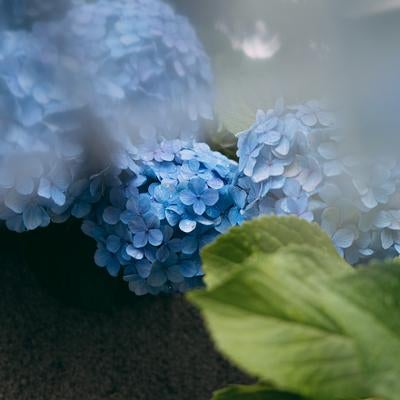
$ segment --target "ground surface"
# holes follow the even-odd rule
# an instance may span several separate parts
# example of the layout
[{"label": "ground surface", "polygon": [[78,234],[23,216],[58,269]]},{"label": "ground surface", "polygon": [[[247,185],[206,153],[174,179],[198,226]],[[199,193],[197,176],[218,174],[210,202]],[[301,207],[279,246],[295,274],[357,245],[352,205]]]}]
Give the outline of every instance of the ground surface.
[{"label": "ground surface", "polygon": [[58,227],[32,234],[19,236],[1,233],[0,248],[0,399],[9,400],[162,400],[208,400],[214,390],[230,383],[246,382],[247,378],[227,363],[215,352],[196,311],[180,297],[137,298],[127,293],[117,280],[111,280],[99,269],[94,268],[88,260],[92,245],[74,226]]}]

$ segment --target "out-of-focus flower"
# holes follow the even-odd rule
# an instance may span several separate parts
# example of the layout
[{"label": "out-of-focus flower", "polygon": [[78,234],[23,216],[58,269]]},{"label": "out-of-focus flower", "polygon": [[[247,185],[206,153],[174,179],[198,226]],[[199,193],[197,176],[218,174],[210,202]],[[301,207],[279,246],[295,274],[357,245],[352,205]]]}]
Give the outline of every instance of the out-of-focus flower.
[{"label": "out-of-focus flower", "polygon": [[345,135],[342,129],[337,128],[333,114],[327,111],[318,102],[309,102],[303,105],[285,109],[280,101],[274,110],[258,113],[256,123],[247,131],[240,134],[238,144],[239,170],[236,183],[246,194],[245,218],[252,218],[262,214],[295,215],[317,222],[328,234],[340,253],[352,264],[375,258],[393,257],[400,254],[400,162],[387,155],[378,154],[365,156],[351,141],[354,137]]},{"label": "out-of-focus flower", "polygon": [[[124,151],[134,155],[137,150],[133,145],[150,142],[156,148],[158,139],[189,138],[198,134],[201,122],[213,118],[212,76],[209,61],[193,29],[186,18],[176,15],[170,6],[158,0],[99,0],[93,3],[83,3],[73,6],[63,20],[52,23],[37,24],[33,31],[40,37],[50,37],[62,49],[64,58],[70,67],[86,77],[75,89],[91,107],[91,111],[98,119],[112,140],[119,140]],[[158,159],[169,155],[159,148]]]},{"label": "out-of-focus flower", "polygon": [[336,160],[342,173],[324,177],[324,182],[313,195],[310,202],[310,208],[314,214],[314,218],[331,237],[338,250],[349,262],[353,264],[374,258],[389,258],[399,255],[398,236],[400,229],[400,199],[398,194],[400,189],[399,172],[400,163],[386,157],[377,156],[366,161],[359,157],[347,158]]},{"label": "out-of-focus flower", "polygon": [[111,275],[122,274],[132,290],[139,295],[150,293],[185,291],[201,284],[203,274],[200,261],[199,250],[228,227],[241,222],[240,212],[235,212],[245,203],[239,194],[230,195],[239,190],[233,185],[237,165],[220,154],[212,151],[204,144],[176,140],[162,142],[157,150],[152,153],[142,153],[143,157],[135,160],[136,172],[128,169],[121,173],[119,182],[110,185],[90,216],[83,224],[83,231],[96,240],[98,248],[94,259],[100,267],[106,267]]},{"label": "out-of-focus flower", "polygon": [[47,43],[35,40],[30,33],[20,32],[0,32],[0,218],[6,221],[8,227],[13,230],[21,231],[47,225],[52,217],[63,221],[68,215],[67,211],[74,200],[70,190],[80,177],[84,153],[82,145],[82,128],[77,117],[81,105],[72,101],[65,87],[60,85],[59,76],[63,71],[57,61],[58,54],[56,49]]}]

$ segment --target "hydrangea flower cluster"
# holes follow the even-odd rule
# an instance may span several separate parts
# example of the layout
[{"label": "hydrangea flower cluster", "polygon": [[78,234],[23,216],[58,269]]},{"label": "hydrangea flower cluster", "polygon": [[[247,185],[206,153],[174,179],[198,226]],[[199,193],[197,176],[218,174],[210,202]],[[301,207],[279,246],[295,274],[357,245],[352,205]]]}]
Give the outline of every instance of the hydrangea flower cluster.
[{"label": "hydrangea flower cluster", "polygon": [[310,208],[313,212],[315,221],[325,230],[332,239],[339,251],[349,263],[353,264],[373,258],[391,258],[400,254],[400,196],[400,165],[398,161],[387,156],[383,157],[376,156],[366,160],[361,157],[342,157],[336,158],[337,148],[340,143],[337,136],[327,135],[316,150],[319,154],[322,163],[328,164],[323,182],[311,199]]},{"label": "hydrangea flower cluster", "polygon": [[309,197],[316,189],[323,179],[323,173],[318,161],[310,150],[310,132],[330,130],[334,127],[335,122],[332,114],[315,102],[310,102],[300,106],[285,108],[284,103],[280,100],[273,109],[266,112],[258,111],[255,124],[245,131],[238,135],[238,150],[237,154],[239,159],[238,176],[238,186],[245,190],[247,194],[245,216],[250,218],[263,214],[285,215],[289,214],[312,220],[313,216],[309,209],[308,204]]},{"label": "hydrangea flower cluster", "polygon": [[199,249],[229,227],[241,222],[240,210],[244,205],[244,194],[233,185],[237,165],[220,154],[212,151],[205,144],[173,140],[163,142],[153,151],[146,152],[131,165],[135,172],[126,170],[109,186],[92,214],[83,224],[83,231],[97,241],[96,263],[114,276],[122,274],[132,290],[139,295],[150,293],[185,291],[190,288],[201,284],[202,271],[200,262]]},{"label": "hydrangea flower cluster", "polygon": [[48,225],[52,217],[61,221],[69,216],[66,212],[79,192],[79,179],[82,173],[84,157],[84,149],[82,145],[83,133],[77,117],[81,104],[72,102],[67,90],[60,84],[59,75],[63,73],[63,69],[57,62],[57,49],[41,41],[37,41],[30,33],[22,31],[9,32],[5,31],[0,34],[0,123],[1,127],[0,146],[0,218],[4,220],[9,228],[16,231],[21,231]]},{"label": "hydrangea flower cluster", "polygon": [[212,76],[209,60],[187,19],[175,14],[170,6],[158,0],[99,0],[93,3],[78,4],[69,11],[64,19],[50,24],[37,24],[34,30],[38,36],[50,37],[57,43],[62,44],[64,55],[80,74],[86,74],[86,78],[76,89],[91,107],[91,111],[97,116],[112,138],[121,141],[123,149],[135,154],[136,148],[131,145],[151,141],[153,146],[159,138],[191,138],[199,134],[200,122],[213,119]]},{"label": "hydrangea flower cluster", "polygon": [[400,254],[400,163],[386,154],[385,157],[359,155],[350,140],[352,135],[345,136],[342,130],[337,127],[333,115],[317,102],[310,102],[300,106],[284,108],[282,102],[278,102],[274,110],[258,113],[256,122],[249,130],[239,134],[238,148],[239,166],[238,185],[246,190],[247,196],[245,217],[250,218],[263,214],[283,215],[288,214],[296,215],[316,222],[328,233],[339,251],[349,263],[353,264],[373,258],[393,257]]},{"label": "hydrangea flower cluster", "polygon": [[[6,10],[8,25],[13,25],[17,15],[35,19],[47,11],[69,4],[72,8],[63,19],[52,22],[42,22],[34,24],[32,31],[2,31],[0,41],[0,91],[2,112],[0,145],[0,218],[5,220],[10,229],[21,231],[47,225],[51,221],[62,222],[71,214],[81,218],[89,213],[92,205],[100,198],[104,184],[102,170],[106,168],[117,174],[131,164],[131,155],[140,152],[132,144],[130,135],[158,139],[161,134],[149,122],[157,122],[166,137],[172,132],[193,134],[198,129],[200,118],[211,118],[211,74],[208,59],[187,20],[174,14],[171,8],[158,0],[118,0],[114,1],[100,0],[88,4],[83,0],[49,2],[0,0],[0,6]],[[147,144],[147,151],[155,146],[156,139],[151,145]]]}]

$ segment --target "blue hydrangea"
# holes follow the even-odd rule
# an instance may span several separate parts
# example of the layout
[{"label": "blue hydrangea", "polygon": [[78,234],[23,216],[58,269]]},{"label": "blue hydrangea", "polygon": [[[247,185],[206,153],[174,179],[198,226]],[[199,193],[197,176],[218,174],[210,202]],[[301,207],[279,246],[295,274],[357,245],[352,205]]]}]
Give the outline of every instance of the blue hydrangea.
[{"label": "blue hydrangea", "polygon": [[236,184],[246,192],[245,218],[252,218],[262,214],[287,215],[296,215],[316,222],[328,233],[339,252],[349,263],[354,264],[374,258],[394,257],[400,254],[400,165],[396,157],[391,157],[387,154],[369,154],[358,145],[354,146],[354,136],[346,134],[344,130],[336,125],[334,116],[319,103],[313,101],[300,106],[284,108],[282,102],[278,102],[274,110],[258,113],[256,123],[247,131],[240,134],[238,144],[239,168]]},{"label": "blue hydrangea", "polygon": [[113,140],[120,140],[122,150],[135,155],[137,151],[135,146],[144,142],[151,142],[151,148],[160,139],[183,138],[191,138],[198,134],[203,121],[211,120],[213,116],[212,77],[210,63],[193,29],[187,19],[175,14],[170,6],[159,0],[99,0],[94,3],[84,3],[73,6],[63,20],[52,23],[37,24],[34,29],[35,34],[42,37],[49,37],[62,48],[69,67],[86,75],[85,79],[81,81],[76,89],[90,106],[92,112]]},{"label": "blue hydrangea", "polygon": [[0,35],[0,121],[1,128],[0,139],[0,217],[10,229],[17,231],[29,230],[48,225],[51,219],[62,221],[69,215],[68,210],[75,196],[79,195],[82,175],[82,168],[84,160],[84,149],[81,142],[83,136],[77,115],[82,104],[73,102],[67,88],[60,84],[59,77],[63,72],[57,61],[58,53],[56,49],[47,43],[37,40],[29,33],[20,31],[12,32],[3,31]]},{"label": "blue hydrangea", "polygon": [[263,214],[271,214],[280,215],[293,214],[311,220],[312,216],[308,206],[308,198],[322,182],[323,172],[318,161],[310,150],[310,136],[313,131],[320,131],[331,130],[335,124],[333,115],[326,111],[318,102],[309,102],[304,105],[285,108],[283,101],[278,101],[275,108],[266,112],[258,111],[255,124],[245,131],[238,135],[238,151],[239,163],[237,185],[247,192],[245,215],[247,219]]},{"label": "blue hydrangea", "polygon": [[112,276],[122,275],[129,284],[130,289],[139,295],[150,293],[185,291],[201,284],[203,274],[200,261],[199,250],[227,228],[242,221],[239,210],[244,204],[244,197],[234,185],[234,180],[237,169],[237,164],[216,152],[212,152],[207,145],[179,140],[163,141],[157,150],[142,153],[142,157],[134,160],[135,172],[130,169],[123,171],[117,180],[110,184],[90,217],[86,219],[83,225],[83,231],[97,241],[96,262],[100,267],[105,267]]},{"label": "blue hydrangea", "polygon": [[[374,258],[389,258],[399,255],[400,212],[399,191],[400,166],[399,162],[387,156],[383,157],[376,155],[366,160],[361,157],[351,156],[339,156],[335,161],[335,168],[328,168],[324,177],[323,182],[311,198],[310,207],[316,220],[332,239],[339,251],[350,263],[354,264]],[[326,137],[326,143],[332,144],[332,135]],[[321,164],[327,162],[325,157],[321,156]],[[337,134],[333,140],[338,145]]]}]

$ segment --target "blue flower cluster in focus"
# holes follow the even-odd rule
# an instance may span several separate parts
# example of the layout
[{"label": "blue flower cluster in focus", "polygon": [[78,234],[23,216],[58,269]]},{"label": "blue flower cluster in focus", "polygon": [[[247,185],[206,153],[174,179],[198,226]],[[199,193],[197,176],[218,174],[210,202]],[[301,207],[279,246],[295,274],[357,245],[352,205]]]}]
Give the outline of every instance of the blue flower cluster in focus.
[{"label": "blue flower cluster in focus", "polygon": [[190,288],[201,284],[203,274],[200,262],[199,250],[227,228],[241,222],[240,209],[244,204],[244,192],[241,196],[233,184],[236,172],[236,164],[220,154],[211,151],[206,144],[173,140],[163,142],[153,151],[144,152],[140,158],[135,160],[132,167],[136,171],[127,170],[120,174],[119,181],[109,186],[102,199],[96,205],[93,213],[83,224],[83,231],[97,241],[96,263],[114,276],[122,274],[132,290],[139,295],[150,293],[185,291]]}]

